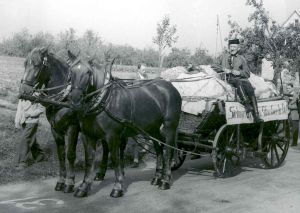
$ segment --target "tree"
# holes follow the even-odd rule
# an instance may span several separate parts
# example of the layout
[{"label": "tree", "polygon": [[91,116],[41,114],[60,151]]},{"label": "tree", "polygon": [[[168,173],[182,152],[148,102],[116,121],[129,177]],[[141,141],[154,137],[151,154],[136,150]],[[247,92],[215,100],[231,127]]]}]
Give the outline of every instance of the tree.
[{"label": "tree", "polygon": [[171,52],[170,52],[166,58],[165,63],[167,67],[183,66],[187,66],[190,62],[191,55],[190,50],[185,48],[186,49],[172,48]]},{"label": "tree", "polygon": [[59,49],[67,49],[69,44],[74,41],[76,40],[76,32],[74,28],[69,28],[69,29],[64,31],[64,32],[59,33],[59,38],[58,45]]},{"label": "tree", "polygon": [[19,32],[15,33],[14,33],[12,38],[4,40],[1,46],[2,51],[6,54],[14,56],[23,57],[27,55],[30,51],[31,50],[30,45],[30,40],[32,36],[33,35],[30,35],[27,29],[24,29]]},{"label": "tree", "polygon": [[154,67],[158,67],[159,54],[158,51],[155,50],[151,48],[148,48],[144,49],[138,54],[139,58],[138,57],[139,63],[143,63],[147,65],[147,66]]},{"label": "tree", "polygon": [[157,45],[158,46],[159,56],[159,67],[162,67],[164,58],[164,51],[167,47],[171,48],[178,38],[178,36],[175,36],[175,34],[177,30],[176,25],[171,25],[170,22],[170,18],[167,16],[166,16],[162,19],[161,23],[157,23],[157,34],[154,38],[153,36],[153,43]]},{"label": "tree", "polygon": [[257,56],[255,64],[259,66],[259,60],[265,56],[266,54],[270,54],[272,58],[275,73],[273,81],[276,85],[277,80],[280,75],[282,65],[283,61],[289,59],[293,61],[294,67],[298,63],[296,58],[299,58],[300,40],[300,30],[299,26],[294,26],[284,27],[280,25],[274,20],[271,19],[268,12],[264,7],[263,0],[247,0],[246,4],[254,9],[253,13],[251,13],[248,19],[252,26],[243,29],[237,23],[230,20],[228,22],[231,28],[230,32],[229,37],[233,37],[238,33],[242,38],[242,52],[245,54],[253,54]]},{"label": "tree", "polygon": [[82,56],[84,57],[88,57],[89,59],[93,58],[94,59],[99,63],[103,62],[104,57],[103,44],[103,43],[100,36],[98,36],[98,34],[92,30],[87,30],[83,35],[83,36],[78,39],[78,45],[81,51]]},{"label": "tree", "polygon": [[195,65],[205,65],[212,64],[213,62],[213,58],[209,55],[207,50],[201,46],[197,47],[199,48],[196,48],[195,52],[191,57],[191,63]]}]

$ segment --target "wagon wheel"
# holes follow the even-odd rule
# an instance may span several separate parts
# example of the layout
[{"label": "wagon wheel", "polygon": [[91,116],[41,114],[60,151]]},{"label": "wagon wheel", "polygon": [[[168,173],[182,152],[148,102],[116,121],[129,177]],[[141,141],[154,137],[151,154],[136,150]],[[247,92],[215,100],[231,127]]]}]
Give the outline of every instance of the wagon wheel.
[{"label": "wagon wheel", "polygon": [[[220,128],[215,137],[213,145],[212,157],[215,170],[215,176],[220,177],[226,177],[233,176],[234,172],[238,166],[239,164],[240,157],[239,155],[239,151],[237,145],[239,130],[237,126],[229,126],[225,124]],[[241,140],[241,136],[239,136],[240,138]]]},{"label": "wagon wheel", "polygon": [[267,169],[268,168],[275,168],[280,166],[283,162],[287,154],[289,146],[290,134],[289,125],[288,120],[282,120],[280,121],[274,121],[266,123],[264,125],[262,132],[261,142],[262,152],[266,152],[266,155],[262,157],[262,159]]},{"label": "wagon wheel", "polygon": [[186,158],[187,153],[185,152],[184,151],[185,150],[181,144],[177,144],[177,148],[183,150],[183,151],[175,150],[174,153],[174,157],[171,165],[171,169],[172,171],[176,170],[181,167],[184,162]]}]

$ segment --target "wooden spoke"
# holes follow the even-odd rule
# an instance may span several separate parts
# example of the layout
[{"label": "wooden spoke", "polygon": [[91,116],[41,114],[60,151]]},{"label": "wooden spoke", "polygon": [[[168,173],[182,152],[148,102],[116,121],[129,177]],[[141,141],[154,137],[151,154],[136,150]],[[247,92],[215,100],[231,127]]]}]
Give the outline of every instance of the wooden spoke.
[{"label": "wooden spoke", "polygon": [[281,165],[285,159],[286,156],[288,151],[289,145],[289,125],[287,120],[284,120],[280,121],[275,121],[267,122],[264,124],[262,140],[262,152],[266,152],[267,154],[266,155],[262,157],[262,159],[267,168],[275,168]]},{"label": "wooden spoke", "polygon": [[216,171],[216,175],[219,177],[225,177],[232,176],[233,172],[234,169],[238,167],[239,161],[239,155],[236,149],[237,149],[237,140],[238,142],[237,133],[237,126],[231,126],[223,125],[219,130],[214,140],[213,147],[215,148],[212,152],[212,156],[214,159],[214,166]]},{"label": "wooden spoke", "polygon": [[278,152],[276,145],[275,144],[274,148],[276,156],[277,162],[279,162],[280,158]]},{"label": "wooden spoke", "polygon": [[278,143],[276,143],[276,147],[277,145],[282,151],[283,152],[284,152],[284,148]]}]

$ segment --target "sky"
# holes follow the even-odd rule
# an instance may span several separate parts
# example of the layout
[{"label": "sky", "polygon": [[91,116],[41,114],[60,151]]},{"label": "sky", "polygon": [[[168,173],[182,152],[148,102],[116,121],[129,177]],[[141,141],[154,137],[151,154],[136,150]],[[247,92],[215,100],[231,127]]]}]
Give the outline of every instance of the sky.
[{"label": "sky", "polygon": [[[0,0],[0,39],[6,38],[25,28],[31,33],[44,32],[49,32],[55,35],[71,27],[74,28],[79,36],[83,34],[86,30],[94,30],[106,42],[110,42],[114,44],[127,44],[137,48],[155,47],[152,41],[153,36],[155,36],[157,23],[166,15],[170,16],[171,23],[177,25],[177,34],[179,37],[175,46],[179,48],[188,48],[192,50],[200,46],[207,48],[212,55],[216,49],[216,31],[217,15],[219,16],[221,33],[223,38],[227,37],[229,29],[227,22],[229,15],[242,26],[247,26],[249,13],[252,11],[250,7],[245,5],[246,0],[79,0]],[[286,19],[295,9],[300,11],[300,0],[264,0],[266,9],[270,12],[270,16],[279,23],[283,23]]]}]

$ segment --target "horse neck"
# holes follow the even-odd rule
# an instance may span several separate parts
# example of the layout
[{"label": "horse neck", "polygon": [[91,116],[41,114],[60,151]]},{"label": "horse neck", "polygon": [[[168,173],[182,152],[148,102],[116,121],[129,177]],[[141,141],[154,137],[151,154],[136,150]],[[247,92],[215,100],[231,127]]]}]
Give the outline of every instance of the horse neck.
[{"label": "horse neck", "polygon": [[[68,79],[69,69],[68,65],[61,59],[60,59],[54,55],[50,55],[49,59],[49,69],[48,67],[50,78],[46,88],[49,88],[54,87],[62,85],[67,84]],[[63,88],[64,90],[64,87],[58,89],[60,92]],[[57,90],[54,90],[53,93],[57,92]]]}]

